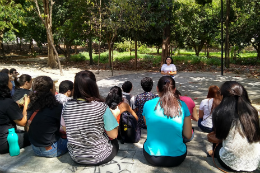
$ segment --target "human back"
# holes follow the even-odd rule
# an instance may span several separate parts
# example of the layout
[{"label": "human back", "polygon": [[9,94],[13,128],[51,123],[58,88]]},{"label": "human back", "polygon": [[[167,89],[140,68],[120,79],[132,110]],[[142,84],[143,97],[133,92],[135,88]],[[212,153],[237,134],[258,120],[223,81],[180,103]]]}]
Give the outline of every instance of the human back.
[{"label": "human back", "polygon": [[[97,165],[111,161],[118,151],[118,144],[116,139],[117,135],[117,128],[118,124],[116,120],[106,104],[104,102],[102,98],[100,97],[98,88],[96,83],[94,74],[89,71],[82,71],[76,74],[74,84],[74,90],[73,99],[68,101],[65,105],[63,111],[62,115],[65,121],[68,141],[68,148],[71,158],[78,163],[90,165]],[[108,137],[112,138],[111,142]]]},{"label": "human back", "polygon": [[[182,135],[189,139],[191,138],[191,123],[189,110],[187,106],[184,102],[177,99],[174,94],[175,90],[175,81],[169,76],[164,76],[159,79],[157,86],[157,90],[159,94],[159,98],[155,98],[146,102],[143,109],[143,114],[145,122],[147,126],[147,139],[143,146],[145,156],[148,162],[156,166],[177,166],[184,161],[187,153],[186,146],[183,142],[183,138]],[[166,163],[162,160],[173,160],[170,162]]]},{"label": "human back", "polygon": [[40,76],[35,78],[33,82],[32,88],[33,92],[30,95],[30,105],[28,110],[28,124],[30,124],[28,133],[31,144],[34,152],[37,156],[46,157],[56,157],[61,155],[67,152],[67,140],[62,139],[59,131],[60,129],[60,119],[63,106],[56,101],[55,94],[56,90],[53,81],[50,77],[46,76]]},{"label": "human back", "polygon": [[233,81],[226,81],[221,87],[221,93],[223,96],[222,102],[220,104],[213,112],[213,124],[217,139],[223,140],[223,142],[217,146],[214,153],[221,165],[227,169],[231,171],[253,171],[257,168],[260,161],[260,134],[259,119],[257,111],[251,104],[246,90],[240,83]]}]

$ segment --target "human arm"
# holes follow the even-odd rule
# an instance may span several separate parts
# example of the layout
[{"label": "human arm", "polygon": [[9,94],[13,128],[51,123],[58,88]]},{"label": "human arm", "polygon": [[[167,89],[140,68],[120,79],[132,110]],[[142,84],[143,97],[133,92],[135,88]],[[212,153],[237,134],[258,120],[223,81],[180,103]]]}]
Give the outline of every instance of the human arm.
[{"label": "human arm", "polygon": [[15,123],[20,126],[24,127],[26,125],[27,121],[27,109],[30,102],[30,100],[28,96],[24,96],[24,102],[23,113],[22,111],[23,118],[19,120],[14,120]]},{"label": "human arm", "polygon": [[113,115],[109,108],[106,108],[106,110],[103,116],[104,120],[104,127],[108,136],[109,137],[113,139],[117,138],[118,134],[118,125],[119,125]]},{"label": "human arm", "polygon": [[143,118],[145,124],[146,126],[146,120],[144,115]]},{"label": "human arm", "polygon": [[203,110],[199,110],[199,118],[203,118],[204,114],[204,111]]},{"label": "human arm", "polygon": [[190,139],[192,136],[192,128],[191,121],[190,117],[185,117],[184,120],[183,132],[183,136],[188,139]]},{"label": "human arm", "polygon": [[194,121],[198,121],[199,118],[197,112],[196,105],[193,109],[192,118]]},{"label": "human arm", "polygon": [[134,116],[137,121],[138,121],[138,116],[136,114],[127,103],[123,102],[119,105],[120,113],[121,114],[126,111],[130,113]]},{"label": "human arm", "polygon": [[117,138],[118,134],[118,127],[114,128],[114,129],[110,131],[106,131],[106,132],[108,136],[108,137],[113,139]]}]

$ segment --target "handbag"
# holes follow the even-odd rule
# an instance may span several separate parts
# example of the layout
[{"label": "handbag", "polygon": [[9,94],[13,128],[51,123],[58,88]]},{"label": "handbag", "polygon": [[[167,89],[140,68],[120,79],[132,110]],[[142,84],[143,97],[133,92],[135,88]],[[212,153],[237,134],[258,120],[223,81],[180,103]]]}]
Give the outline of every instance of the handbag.
[{"label": "handbag", "polygon": [[222,140],[218,139],[216,136],[215,132],[213,132],[215,131],[211,132],[207,134],[207,138],[209,142],[218,144],[222,142]]}]

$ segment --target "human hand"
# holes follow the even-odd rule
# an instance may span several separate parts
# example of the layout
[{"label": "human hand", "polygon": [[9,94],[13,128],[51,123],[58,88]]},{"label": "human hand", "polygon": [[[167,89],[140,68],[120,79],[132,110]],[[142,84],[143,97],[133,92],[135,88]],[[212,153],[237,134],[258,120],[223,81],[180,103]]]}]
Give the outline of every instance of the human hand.
[{"label": "human hand", "polygon": [[27,105],[28,106],[30,102],[30,100],[29,95],[28,97],[26,93],[24,96],[24,105]]}]

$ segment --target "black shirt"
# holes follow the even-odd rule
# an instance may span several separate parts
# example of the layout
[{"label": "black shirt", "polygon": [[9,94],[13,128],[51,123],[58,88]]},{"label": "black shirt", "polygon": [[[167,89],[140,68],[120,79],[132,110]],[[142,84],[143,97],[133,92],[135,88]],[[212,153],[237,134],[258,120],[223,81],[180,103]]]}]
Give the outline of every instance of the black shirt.
[{"label": "black shirt", "polygon": [[6,98],[4,99],[0,99],[0,146],[7,142],[8,130],[8,129],[13,128],[17,129],[16,128],[16,123],[12,120],[21,120],[23,117],[22,111],[21,110],[16,102],[10,98]]},{"label": "black shirt", "polygon": [[[37,113],[31,123],[28,132],[30,143],[37,147],[45,147],[50,146],[54,143],[58,141],[60,139],[60,135],[59,131],[60,127],[60,122],[62,110],[63,107],[60,103],[59,105],[52,108],[47,108],[47,107]],[[34,112],[30,112],[29,114],[28,112],[28,121],[29,119],[33,113]]]},{"label": "black shirt", "polygon": [[14,95],[12,97],[13,100],[16,101],[20,100],[23,96],[24,97],[25,94],[30,95],[28,94],[32,91],[26,89],[18,88],[20,89],[16,89]]}]

